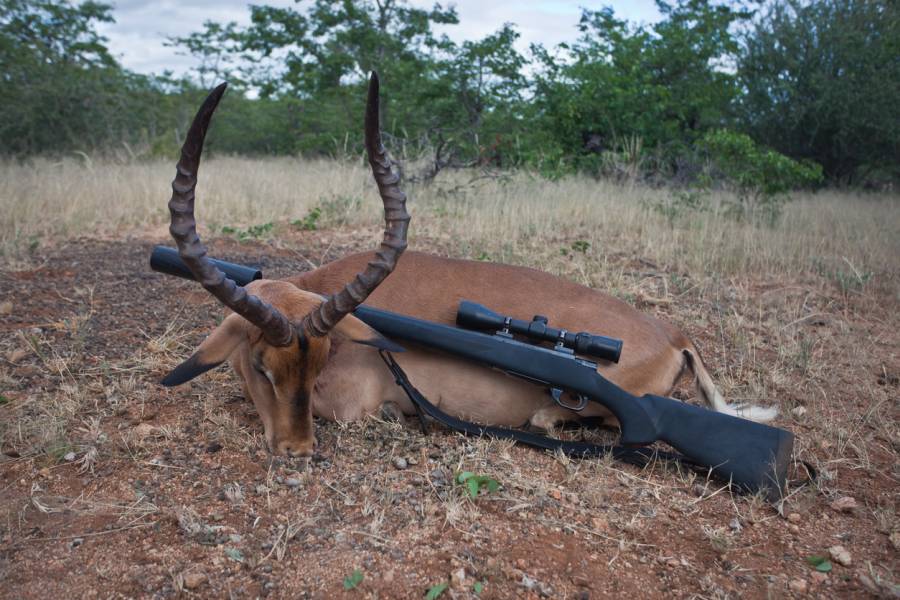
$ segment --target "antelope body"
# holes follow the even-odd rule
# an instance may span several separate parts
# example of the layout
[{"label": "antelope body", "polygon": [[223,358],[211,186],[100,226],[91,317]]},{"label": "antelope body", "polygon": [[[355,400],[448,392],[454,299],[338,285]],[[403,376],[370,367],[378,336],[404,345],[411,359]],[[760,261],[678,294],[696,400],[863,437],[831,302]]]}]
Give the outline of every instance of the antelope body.
[{"label": "antelope body", "polygon": [[[414,408],[378,356],[378,349],[401,350],[349,313],[364,300],[371,306],[445,324],[453,324],[460,299],[474,300],[502,313],[526,319],[535,314],[546,315],[554,327],[589,331],[624,340],[621,362],[601,364],[599,372],[632,394],[668,395],[686,368],[693,372],[698,394],[712,409],[764,421],[774,417],[776,410],[728,405],[716,389],[693,343],[674,326],[656,319],[611,296],[537,270],[500,264],[450,259],[410,251],[396,264],[405,247],[406,223],[405,200],[380,141],[378,129],[378,81],[373,74],[366,120],[367,150],[384,203],[388,227],[381,248],[374,254],[356,254],[282,281],[260,280],[239,289],[207,261],[193,221],[193,193],[204,133],[223,88],[216,89],[199,112],[185,143],[170,205],[173,216],[172,232],[184,261],[209,291],[235,311],[202,343],[195,354],[163,379],[166,385],[178,385],[229,359],[242,382],[245,395],[254,402],[263,422],[268,443],[273,452],[305,456],[314,452],[313,414],[326,419],[353,420],[381,411],[414,414]],[[548,428],[561,421],[587,416],[609,416],[602,406],[592,402],[579,414],[558,406],[544,388],[434,351],[410,346],[394,355],[415,386],[447,413],[483,424]]]}]

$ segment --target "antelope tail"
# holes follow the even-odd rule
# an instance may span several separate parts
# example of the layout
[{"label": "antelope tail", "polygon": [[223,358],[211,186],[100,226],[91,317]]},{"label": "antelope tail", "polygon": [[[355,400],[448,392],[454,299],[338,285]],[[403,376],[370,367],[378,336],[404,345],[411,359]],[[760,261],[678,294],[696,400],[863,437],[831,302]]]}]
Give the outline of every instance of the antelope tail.
[{"label": "antelope tail", "polygon": [[773,420],[778,415],[778,409],[773,407],[764,407],[746,404],[729,404],[719,392],[704,365],[697,350],[691,347],[682,350],[688,366],[694,374],[697,393],[706,403],[712,409],[718,412],[744,418],[763,423]]}]

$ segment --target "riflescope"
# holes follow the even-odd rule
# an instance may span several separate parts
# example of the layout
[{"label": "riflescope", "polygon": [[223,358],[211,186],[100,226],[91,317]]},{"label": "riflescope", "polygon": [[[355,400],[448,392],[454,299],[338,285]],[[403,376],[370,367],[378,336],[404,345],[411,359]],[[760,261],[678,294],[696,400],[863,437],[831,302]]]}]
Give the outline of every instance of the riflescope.
[{"label": "riflescope", "polygon": [[617,363],[620,357],[623,344],[621,340],[585,332],[572,333],[564,329],[559,329],[548,326],[548,319],[537,314],[530,322],[501,315],[477,303],[464,300],[459,303],[456,322],[459,327],[476,330],[488,330],[503,331],[524,336],[536,342],[548,342],[561,345],[581,355],[590,356]]}]

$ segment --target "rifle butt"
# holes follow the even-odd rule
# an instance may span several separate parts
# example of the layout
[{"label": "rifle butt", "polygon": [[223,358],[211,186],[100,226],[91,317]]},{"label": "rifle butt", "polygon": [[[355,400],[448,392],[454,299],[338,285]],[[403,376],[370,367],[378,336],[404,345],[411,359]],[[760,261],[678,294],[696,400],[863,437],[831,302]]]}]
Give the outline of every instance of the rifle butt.
[{"label": "rifle butt", "polygon": [[670,445],[698,465],[711,469],[714,474],[744,491],[752,493],[763,492],[771,502],[780,500],[786,492],[787,473],[792,455],[794,435],[787,431],[745,419],[682,403],[672,399],[654,396],[643,396],[640,401],[653,405],[651,413],[657,415],[658,439]]}]

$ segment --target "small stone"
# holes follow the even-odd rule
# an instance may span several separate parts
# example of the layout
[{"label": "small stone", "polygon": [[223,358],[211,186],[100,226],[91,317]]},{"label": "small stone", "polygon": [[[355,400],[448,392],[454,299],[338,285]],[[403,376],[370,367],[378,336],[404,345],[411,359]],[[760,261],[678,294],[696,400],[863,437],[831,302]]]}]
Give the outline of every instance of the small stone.
[{"label": "small stone", "polygon": [[284,484],[289,487],[295,488],[300,486],[302,482],[300,479],[293,477],[289,477],[284,480]]},{"label": "small stone", "polygon": [[790,532],[794,534],[799,534],[799,526],[795,524],[791,523],[788,527]]},{"label": "small stone", "polygon": [[13,309],[13,305],[11,301],[5,301],[0,304],[0,315],[4,316],[12,314]]},{"label": "small stone", "polygon": [[527,590],[533,590],[539,584],[536,580],[532,578],[527,575],[523,575],[520,584],[523,587]]},{"label": "small stone", "polygon": [[398,470],[404,470],[408,468],[408,463],[406,459],[402,457],[395,457],[393,460],[393,466]]},{"label": "small stone", "polygon": [[669,558],[666,562],[667,566],[671,568],[675,568],[679,566],[680,565],[680,561],[676,558],[672,557],[674,558]]},{"label": "small stone", "polygon": [[242,535],[238,534],[230,534],[229,536],[229,540],[234,543],[240,543],[242,540]]},{"label": "small stone", "polygon": [[897,530],[892,531],[889,537],[890,542],[894,548],[896,550],[900,551],[900,529],[895,529]]},{"label": "small stone", "polygon": [[215,512],[210,515],[210,519],[217,522],[222,521],[224,518],[223,514],[219,512]]},{"label": "small stone", "polygon": [[193,590],[197,589],[207,581],[207,577],[205,574],[196,572],[185,573],[183,577],[184,586],[186,589]]},{"label": "small stone", "polygon": [[843,496],[832,502],[830,505],[833,510],[844,513],[852,513],[857,507],[856,500],[850,496]]},{"label": "small stone", "polygon": [[812,580],[813,584],[818,585],[825,583],[828,579],[828,574],[824,572],[813,571],[810,573],[810,577]]},{"label": "small stone", "polygon": [[841,545],[837,545],[829,548],[829,552],[833,561],[844,566],[851,566],[852,562],[851,554]]},{"label": "small stone", "polygon": [[792,512],[788,514],[787,519],[792,523],[798,523],[800,522],[802,518],[800,514],[796,512]]},{"label": "small stone", "polygon": [[808,584],[806,580],[797,578],[790,581],[789,585],[789,589],[795,593],[800,594],[805,594],[808,588]]},{"label": "small stone", "polygon": [[549,496],[554,499],[558,501],[562,499],[562,494],[560,490],[556,489],[551,489],[548,493]]},{"label": "small stone", "polygon": [[451,573],[451,585],[454,589],[461,590],[466,587],[466,574],[464,568],[460,567]]},{"label": "small stone", "polygon": [[700,484],[695,483],[692,487],[691,490],[694,496],[703,498],[706,494],[706,487]]},{"label": "small stone", "polygon": [[738,532],[742,530],[742,526],[739,517],[735,517],[729,522],[729,526],[733,531]]},{"label": "small stone", "polygon": [[797,418],[801,418],[807,413],[807,409],[803,406],[797,406],[791,410],[791,413]]},{"label": "small stone", "polygon": [[72,540],[70,544],[70,548],[75,548],[83,544],[84,540],[83,538],[77,537]]},{"label": "small stone", "polygon": [[876,597],[881,597],[882,591],[879,587],[868,575],[863,572],[859,572],[857,575],[860,582],[866,589]]},{"label": "small stone", "polygon": [[65,454],[64,459],[65,461],[70,462],[74,461],[76,459],[76,455],[75,452],[69,452]]},{"label": "small stone", "polygon": [[390,584],[394,581],[395,575],[395,571],[393,570],[388,570],[383,574],[382,579],[386,584]]},{"label": "small stone", "polygon": [[593,529],[600,532],[607,532],[609,529],[609,524],[608,520],[604,517],[593,517],[591,520],[591,524]]}]

